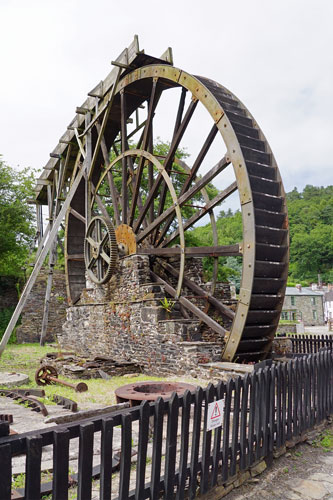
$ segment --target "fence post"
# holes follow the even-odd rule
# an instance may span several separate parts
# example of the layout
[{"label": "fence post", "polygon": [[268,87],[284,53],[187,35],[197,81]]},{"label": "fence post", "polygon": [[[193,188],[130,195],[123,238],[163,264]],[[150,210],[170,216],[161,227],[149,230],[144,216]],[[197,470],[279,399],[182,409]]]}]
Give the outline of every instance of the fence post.
[{"label": "fence post", "polygon": [[248,402],[248,396],[250,379],[249,378],[249,374],[246,374],[242,379],[242,387],[243,387],[242,391],[241,412],[240,435],[240,469],[241,471],[245,470],[246,466],[247,446],[246,431],[247,433],[247,424]]},{"label": "fence post", "polygon": [[192,500],[195,498],[197,485],[198,461],[199,445],[200,440],[201,424],[201,418],[203,395],[203,391],[201,387],[197,387],[195,394],[195,402],[193,423],[192,446],[191,457],[190,472],[189,495],[190,500]]},{"label": "fence post", "polygon": [[162,447],[163,431],[164,409],[164,402],[163,398],[159,397],[156,401],[155,405],[154,424],[153,446],[152,459],[151,482],[151,497],[153,500],[157,499],[160,491],[160,481],[161,461]]},{"label": "fence post", "polygon": [[[212,474],[211,483],[211,487],[215,486],[217,483],[218,471],[219,465],[221,458],[221,444],[222,426],[215,429],[214,439],[213,456]],[[220,380],[216,389],[216,400],[222,400],[225,392],[225,384]]]},{"label": "fence post", "polygon": [[187,468],[188,459],[189,431],[190,416],[191,406],[191,394],[189,390],[186,390],[183,395],[182,419],[181,426],[181,449],[180,454],[179,477],[178,489],[177,491],[176,500],[183,500],[184,496],[186,480],[188,475]]},{"label": "fence post", "polygon": [[145,498],[145,476],[146,466],[147,450],[149,434],[149,425],[150,409],[150,405],[148,401],[143,401],[140,406],[139,431],[138,453],[137,457],[136,478],[136,483],[135,500],[141,500]]},{"label": "fence post", "polygon": [[179,403],[178,394],[174,392],[169,402],[168,413],[168,418],[167,433],[166,444],[165,467],[164,483],[165,487],[165,494],[164,498],[167,500],[171,500],[174,496],[175,476],[176,451],[177,447],[177,435],[178,423]]},{"label": "fence post", "polygon": [[68,486],[69,464],[69,444],[70,432],[67,430],[55,430],[53,434],[53,486],[53,500],[63,500],[68,498]]},{"label": "fence post", "polygon": [[208,404],[214,401],[215,389],[212,383],[209,383],[207,387],[204,392],[205,406],[203,428],[203,434],[202,457],[202,471],[200,481],[200,493],[202,494],[208,492],[209,476],[209,467],[210,463],[211,447],[212,431],[207,431],[207,424]]}]

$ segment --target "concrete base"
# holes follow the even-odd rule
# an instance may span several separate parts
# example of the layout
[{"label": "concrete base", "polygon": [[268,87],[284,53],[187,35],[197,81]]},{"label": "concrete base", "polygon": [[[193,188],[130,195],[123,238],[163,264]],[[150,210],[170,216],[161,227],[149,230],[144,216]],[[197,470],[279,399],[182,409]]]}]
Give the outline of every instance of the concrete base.
[{"label": "concrete base", "polygon": [[29,378],[27,375],[20,373],[0,372],[0,386],[13,387],[24,385],[28,383],[29,382]]}]

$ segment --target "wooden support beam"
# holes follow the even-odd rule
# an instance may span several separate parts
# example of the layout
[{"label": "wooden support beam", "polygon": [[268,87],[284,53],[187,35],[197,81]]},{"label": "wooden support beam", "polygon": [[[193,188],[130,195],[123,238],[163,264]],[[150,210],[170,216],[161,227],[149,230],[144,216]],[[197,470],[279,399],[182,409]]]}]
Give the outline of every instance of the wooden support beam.
[{"label": "wooden support beam", "polygon": [[0,357],[6,346],[25,304],[42,266],[47,255],[56,237],[61,223],[69,207],[75,193],[83,176],[85,169],[81,169],[73,182],[65,201],[54,223],[48,239],[40,253],[33,270],[27,282],[12,316],[0,343]]}]

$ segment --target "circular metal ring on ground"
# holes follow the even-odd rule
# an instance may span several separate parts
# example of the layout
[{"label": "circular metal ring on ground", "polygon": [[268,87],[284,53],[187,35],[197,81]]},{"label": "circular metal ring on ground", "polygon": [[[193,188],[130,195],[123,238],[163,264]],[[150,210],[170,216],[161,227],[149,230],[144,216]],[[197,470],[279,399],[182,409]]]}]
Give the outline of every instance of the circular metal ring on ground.
[{"label": "circular metal ring on ground", "polygon": [[197,388],[192,384],[176,382],[167,382],[143,381],[143,382],[128,384],[118,388],[115,392],[117,400],[117,403],[125,402],[129,401],[132,407],[138,405],[143,401],[155,401],[158,397],[162,397],[165,400],[170,399],[173,393],[177,393],[180,397],[186,390],[193,391]]}]

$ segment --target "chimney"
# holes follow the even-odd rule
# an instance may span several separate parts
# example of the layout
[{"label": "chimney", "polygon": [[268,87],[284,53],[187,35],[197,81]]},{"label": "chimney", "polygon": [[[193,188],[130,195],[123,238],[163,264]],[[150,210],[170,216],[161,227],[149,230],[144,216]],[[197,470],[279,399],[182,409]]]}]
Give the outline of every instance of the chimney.
[{"label": "chimney", "polygon": [[296,287],[300,294],[302,291],[302,286],[300,284],[296,284]]}]

